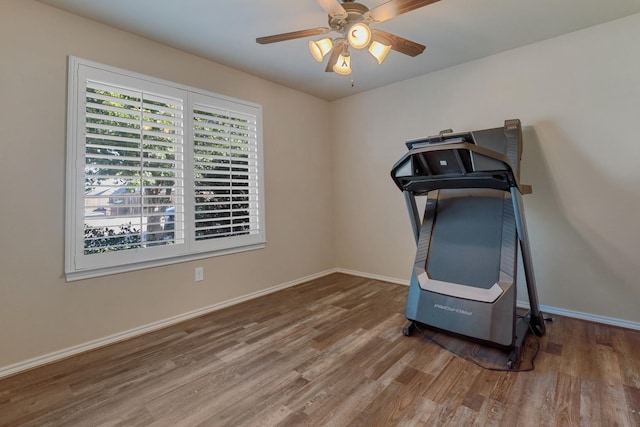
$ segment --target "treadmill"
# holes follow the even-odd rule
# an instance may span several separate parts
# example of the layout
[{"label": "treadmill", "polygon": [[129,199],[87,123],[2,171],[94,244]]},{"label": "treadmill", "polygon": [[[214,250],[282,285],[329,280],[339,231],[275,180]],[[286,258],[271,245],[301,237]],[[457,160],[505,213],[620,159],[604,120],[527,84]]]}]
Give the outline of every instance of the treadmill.
[{"label": "treadmill", "polygon": [[[408,337],[419,325],[475,340],[510,351],[507,366],[511,370],[518,364],[523,343],[529,331],[541,336],[545,334],[544,320],[540,311],[521,195],[531,193],[531,187],[519,183],[522,142],[521,122],[517,119],[504,121],[504,127],[458,133],[447,130],[438,135],[405,142],[409,151],[393,166],[391,177],[404,195],[417,248],[404,316],[411,322],[402,331]],[[520,316],[516,313],[517,268],[519,256],[518,246],[521,254],[531,310]],[[417,196],[426,196],[424,216],[420,219],[416,200]]]}]

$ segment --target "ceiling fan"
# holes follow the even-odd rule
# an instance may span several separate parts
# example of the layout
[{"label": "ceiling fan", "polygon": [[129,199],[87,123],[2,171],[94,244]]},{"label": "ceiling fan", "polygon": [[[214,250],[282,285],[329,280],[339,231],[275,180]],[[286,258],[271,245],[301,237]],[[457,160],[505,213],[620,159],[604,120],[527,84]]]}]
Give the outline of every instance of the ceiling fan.
[{"label": "ceiling fan", "polygon": [[256,42],[260,44],[266,44],[307,37],[321,35],[331,32],[340,33],[336,38],[324,38],[319,41],[309,41],[309,49],[312,55],[318,62],[322,62],[325,56],[331,52],[325,71],[348,76],[352,72],[350,54],[348,48],[361,49],[368,48],[369,52],[376,58],[379,64],[383,62],[390,50],[393,50],[414,57],[424,52],[425,46],[384,31],[370,28],[370,24],[375,24],[383,22],[397,16],[436,2],[440,0],[391,0],[370,10],[364,5],[353,0],[315,0],[328,14],[328,27],[320,27],[256,38]]}]

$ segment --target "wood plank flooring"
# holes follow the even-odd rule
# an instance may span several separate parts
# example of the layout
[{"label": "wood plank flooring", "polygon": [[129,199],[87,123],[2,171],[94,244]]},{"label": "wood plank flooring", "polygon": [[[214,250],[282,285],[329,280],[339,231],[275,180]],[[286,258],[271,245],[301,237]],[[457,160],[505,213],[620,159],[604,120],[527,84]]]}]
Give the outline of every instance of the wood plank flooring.
[{"label": "wood plank flooring", "polygon": [[401,332],[407,287],[343,274],[334,274],[155,332],[0,380],[0,426],[351,426],[470,425],[539,426],[562,425],[587,426],[640,426],[640,332],[556,316],[547,326],[547,336],[527,344],[530,358],[539,344],[534,372],[497,372],[486,369],[433,343],[433,339],[480,364],[495,362],[492,351],[478,345],[431,333],[404,338]]}]

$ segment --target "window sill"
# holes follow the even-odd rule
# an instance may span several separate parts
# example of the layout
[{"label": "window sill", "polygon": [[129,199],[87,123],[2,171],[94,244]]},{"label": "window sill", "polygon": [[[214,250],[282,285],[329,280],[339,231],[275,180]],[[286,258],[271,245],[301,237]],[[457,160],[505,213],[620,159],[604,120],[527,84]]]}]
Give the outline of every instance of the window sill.
[{"label": "window sill", "polygon": [[266,243],[260,243],[242,247],[238,247],[211,252],[198,253],[158,260],[137,263],[133,264],[78,271],[66,272],[65,277],[67,282],[72,282],[110,275],[135,271],[145,269],[197,260],[261,249],[266,247]]}]

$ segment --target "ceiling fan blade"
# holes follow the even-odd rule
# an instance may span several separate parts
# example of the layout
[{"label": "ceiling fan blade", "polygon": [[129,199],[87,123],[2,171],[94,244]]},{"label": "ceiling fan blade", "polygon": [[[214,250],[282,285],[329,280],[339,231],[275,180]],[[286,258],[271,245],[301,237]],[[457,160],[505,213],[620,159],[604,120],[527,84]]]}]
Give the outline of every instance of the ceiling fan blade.
[{"label": "ceiling fan blade", "polygon": [[421,54],[425,50],[425,46],[423,45],[392,34],[379,30],[372,30],[372,36],[373,40],[380,42],[384,44],[390,45],[392,49],[401,53],[414,57]]},{"label": "ceiling fan blade", "polygon": [[333,66],[338,60],[338,58],[342,52],[344,47],[344,43],[342,42],[337,42],[334,46],[329,57],[326,68],[325,67],[325,72],[333,72]]},{"label": "ceiling fan blade", "polygon": [[348,15],[346,11],[338,0],[316,0],[319,5],[332,17],[342,18],[346,18]]},{"label": "ceiling fan blade", "polygon": [[440,0],[392,0],[372,9],[369,13],[369,18],[376,22],[383,22],[397,16],[439,1]]},{"label": "ceiling fan blade", "polygon": [[328,28],[320,27],[316,28],[291,32],[268,36],[256,38],[256,42],[260,44],[266,44],[284,41],[294,39],[307,37],[319,35],[324,34],[332,30]]}]

